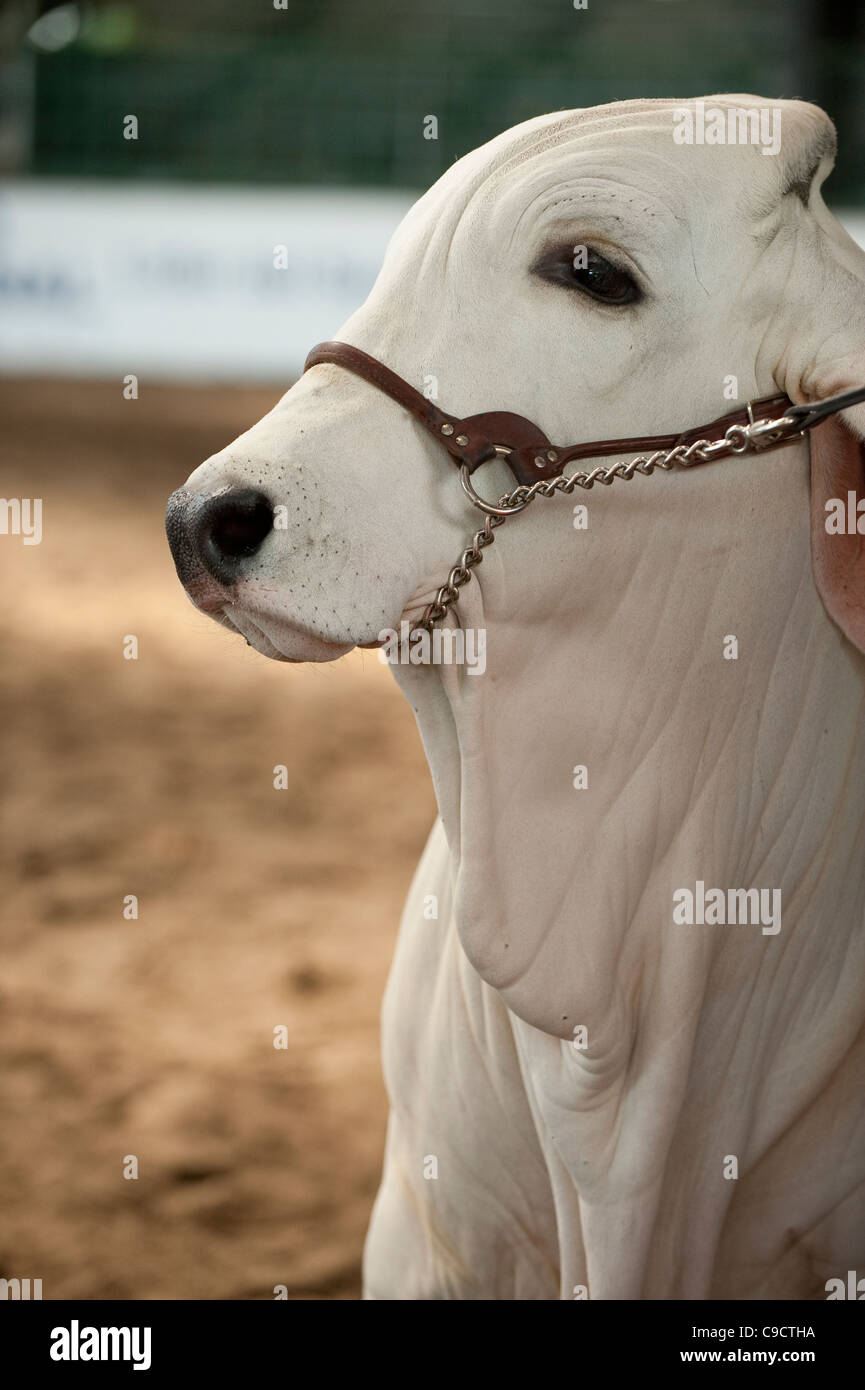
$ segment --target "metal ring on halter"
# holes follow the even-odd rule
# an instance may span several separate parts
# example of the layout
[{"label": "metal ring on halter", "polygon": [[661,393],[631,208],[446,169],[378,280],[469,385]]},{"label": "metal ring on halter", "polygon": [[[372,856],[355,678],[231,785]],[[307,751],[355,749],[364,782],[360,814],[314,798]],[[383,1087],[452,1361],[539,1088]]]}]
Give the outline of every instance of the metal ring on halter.
[{"label": "metal ring on halter", "polygon": [[[520,511],[528,504],[529,498],[518,504],[505,507],[495,506],[487,502],[479,496],[473,487],[470,480],[471,475],[468,465],[464,464],[460,466],[460,481],[464,492],[471,503],[480,510],[489,515],[494,516],[506,517]],[[501,445],[494,445],[495,453],[502,456],[508,456],[512,451],[509,447]]]},{"label": "metal ring on halter", "polygon": [[727,429],[724,437],[724,441],[730,450],[737,454],[745,453],[750,446],[749,435],[749,429],[753,429],[753,426],[746,427],[742,425],[734,424]]}]

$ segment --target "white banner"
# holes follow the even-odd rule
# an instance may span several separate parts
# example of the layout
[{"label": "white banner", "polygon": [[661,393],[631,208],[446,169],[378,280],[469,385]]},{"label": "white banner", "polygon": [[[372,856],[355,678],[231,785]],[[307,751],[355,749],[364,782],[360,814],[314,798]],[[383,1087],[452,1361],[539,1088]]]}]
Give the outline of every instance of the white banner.
[{"label": "white banner", "polygon": [[127,373],[165,380],[283,381],[297,374],[311,345],[333,334],[370,291],[391,234],[416,195],[385,191],[166,186],[47,180],[0,183],[0,372],[121,377]]}]

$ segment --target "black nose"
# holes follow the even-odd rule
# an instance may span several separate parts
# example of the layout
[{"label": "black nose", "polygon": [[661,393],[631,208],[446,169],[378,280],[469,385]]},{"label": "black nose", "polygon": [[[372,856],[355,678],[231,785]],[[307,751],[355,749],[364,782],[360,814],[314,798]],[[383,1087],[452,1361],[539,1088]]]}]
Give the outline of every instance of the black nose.
[{"label": "black nose", "polygon": [[219,582],[225,584],[233,583],[237,576],[241,561],[256,554],[273,525],[273,509],[265,496],[256,490],[247,488],[233,488],[207,500],[198,514],[196,529],[197,550],[204,565]]}]

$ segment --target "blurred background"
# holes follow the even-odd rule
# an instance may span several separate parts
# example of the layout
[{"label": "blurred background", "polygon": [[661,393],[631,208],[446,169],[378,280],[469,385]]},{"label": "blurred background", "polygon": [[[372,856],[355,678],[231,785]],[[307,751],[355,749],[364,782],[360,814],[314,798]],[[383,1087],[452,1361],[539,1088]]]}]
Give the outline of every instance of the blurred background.
[{"label": "blurred background", "polygon": [[[310,345],[333,334],[370,288],[390,234],[413,199],[462,154],[516,122],[544,112],[634,97],[746,92],[818,101],[839,126],[840,159],[825,196],[860,241],[865,233],[865,10],[816,0],[591,0],[581,9],[571,0],[157,0],[60,5],[10,0],[0,5],[0,494],[44,499],[42,544],[0,534],[0,766],[2,773],[0,1011],[0,1278],[42,1278],[44,1298],[271,1298],[276,1284],[298,1299],[358,1298],[362,1239],[380,1171],[386,1107],[379,1066],[378,1009],[402,903],[435,806],[412,715],[374,654],[354,654],[332,667],[295,669],[268,663],[192,610],[177,584],[161,528],[166,497],[198,463],[261,417],[292,382]],[[288,789],[273,789],[274,765],[288,767]],[[139,1179],[123,1179],[124,1157],[137,1155]],[[126,896],[138,897],[138,918],[123,917]],[[138,659],[123,659],[127,637],[138,638]],[[286,1026],[287,1047],[273,1049],[276,1026]]]}]

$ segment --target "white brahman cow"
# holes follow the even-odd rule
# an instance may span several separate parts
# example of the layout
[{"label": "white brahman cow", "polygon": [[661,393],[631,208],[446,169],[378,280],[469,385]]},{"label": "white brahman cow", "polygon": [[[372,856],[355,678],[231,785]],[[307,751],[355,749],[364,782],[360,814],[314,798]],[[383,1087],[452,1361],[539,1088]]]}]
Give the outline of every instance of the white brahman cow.
[{"label": "white brahman cow", "polygon": [[[822,1298],[865,1266],[865,565],[861,536],[826,531],[827,501],[863,496],[863,405],[789,446],[537,503],[504,527],[459,601],[459,622],[486,633],[486,672],[451,665],[394,667],[419,722],[441,811],[410,892],[384,1007],[384,1062],[391,1113],[384,1172],[365,1252],[365,1295],[378,1299],[595,1299]],[[818,190],[834,160],[832,123],[813,105],[737,96],[706,98],[706,110],[765,109],[781,142],[737,143],[682,132],[681,102],[635,101],[544,116],[516,127],[457,162],[404,218],[370,297],[337,336],[373,354],[457,416],[501,408],[529,417],[559,442],[684,430],[768,393],[815,400],[865,382],[865,257],[825,207]],[[198,468],[169,505],[169,533],[183,583],[198,606],[274,659],[328,661],[419,615],[478,525],[446,453],[396,402],[336,365],[315,365],[256,426]],[[757,889],[782,912],[728,926],[680,908],[716,890]],[[499,460],[473,475],[488,498],[514,485]],[[587,505],[588,527],[574,528],[573,501]]]}]

